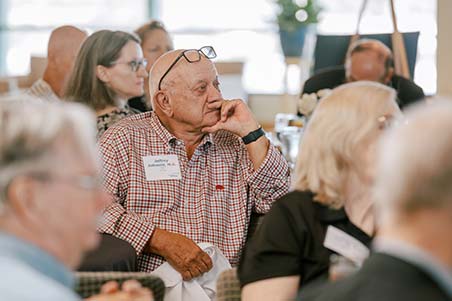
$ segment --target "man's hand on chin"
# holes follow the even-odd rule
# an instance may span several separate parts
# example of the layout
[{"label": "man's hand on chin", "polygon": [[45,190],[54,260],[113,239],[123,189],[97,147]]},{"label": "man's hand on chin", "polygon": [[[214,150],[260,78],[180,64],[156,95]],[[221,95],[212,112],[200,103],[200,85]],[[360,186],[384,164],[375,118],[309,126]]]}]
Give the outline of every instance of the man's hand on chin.
[{"label": "man's hand on chin", "polygon": [[225,130],[230,132],[240,137],[242,137],[246,135],[250,132],[255,130],[259,128],[259,124],[255,119],[253,115],[246,104],[240,99],[234,99],[232,100],[225,100],[213,102],[207,105],[208,109],[218,109],[220,112],[220,119],[217,123],[212,126],[208,127],[204,127],[202,130],[209,133],[215,132],[219,130]]}]

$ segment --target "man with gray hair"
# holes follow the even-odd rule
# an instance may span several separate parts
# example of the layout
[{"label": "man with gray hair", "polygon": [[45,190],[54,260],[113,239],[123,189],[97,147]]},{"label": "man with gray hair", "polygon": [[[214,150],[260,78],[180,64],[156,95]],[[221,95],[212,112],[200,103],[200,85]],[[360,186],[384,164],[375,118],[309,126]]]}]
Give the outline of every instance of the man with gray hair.
[{"label": "man with gray hair", "polygon": [[[69,269],[73,269],[80,263],[83,253],[97,246],[99,239],[96,229],[98,220],[102,210],[110,200],[107,194],[103,191],[100,179],[98,155],[95,142],[96,130],[94,115],[85,108],[75,104],[54,104],[30,101],[24,106],[23,99],[14,101],[0,103],[0,261],[1,271],[4,276],[0,282],[0,300],[80,300],[72,290],[73,279]],[[111,286],[103,289],[110,292],[95,296],[95,300],[148,300],[152,298],[149,290],[141,288],[136,282],[129,282],[121,292]]]},{"label": "man with gray hair", "polygon": [[431,105],[420,105],[408,111],[406,122],[388,132],[381,142],[380,155],[376,178],[375,191],[376,206],[379,219],[379,231],[374,243],[374,252],[364,264],[359,272],[325,288],[302,291],[301,300],[364,300],[368,301],[379,300],[431,300],[440,301],[452,300],[452,236],[450,232],[452,228],[452,161],[450,155],[452,151],[452,131],[448,130],[452,127],[452,103],[439,100]]}]

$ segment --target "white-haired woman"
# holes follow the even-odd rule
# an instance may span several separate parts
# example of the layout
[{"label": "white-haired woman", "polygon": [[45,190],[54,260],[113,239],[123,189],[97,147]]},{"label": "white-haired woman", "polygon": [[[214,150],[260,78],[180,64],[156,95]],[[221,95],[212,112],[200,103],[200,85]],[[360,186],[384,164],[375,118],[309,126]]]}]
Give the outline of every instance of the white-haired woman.
[{"label": "white-haired woman", "polygon": [[370,191],[373,175],[373,161],[377,139],[390,120],[401,115],[395,100],[396,95],[394,90],[384,85],[372,82],[356,82],[341,86],[335,89],[319,103],[308,125],[300,145],[300,150],[296,165],[292,192],[283,197],[274,204],[257,233],[245,248],[239,268],[239,278],[243,287],[242,294],[243,300],[282,300],[293,299],[300,287],[317,278],[328,275],[329,257],[333,252],[350,257],[347,251],[338,246],[334,235],[326,240],[326,231],[338,235],[345,235],[352,241],[362,245],[368,245],[375,231]]}]

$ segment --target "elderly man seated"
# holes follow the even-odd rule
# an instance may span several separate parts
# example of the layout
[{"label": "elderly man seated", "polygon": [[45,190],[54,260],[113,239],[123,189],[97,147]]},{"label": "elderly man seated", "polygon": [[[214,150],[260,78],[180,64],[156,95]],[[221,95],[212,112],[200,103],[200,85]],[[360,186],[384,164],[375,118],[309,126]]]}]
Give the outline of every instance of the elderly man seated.
[{"label": "elderly man seated", "polygon": [[450,157],[452,150],[452,132],[448,129],[452,128],[452,105],[449,100],[444,102],[440,101],[429,106],[421,105],[407,113],[407,121],[392,130],[383,138],[376,180],[375,196],[380,224],[379,231],[374,243],[374,252],[363,265],[359,272],[343,280],[325,287],[303,290],[299,300],[311,300],[324,301],[328,300],[347,301],[407,300],[414,301],[432,300],[441,301],[452,300],[452,161]]},{"label": "elderly man seated", "polygon": [[288,192],[289,180],[289,170],[287,162],[265,136],[263,131],[244,102],[239,99],[226,100],[222,97],[216,69],[211,59],[216,57],[214,48],[207,46],[200,49],[177,50],[169,52],[160,57],[150,71],[150,91],[154,112],[140,114],[126,118],[109,129],[102,137],[100,145],[105,165],[106,188],[115,198],[115,202],[106,209],[104,216],[106,224],[100,229],[128,241],[134,246],[139,255],[139,268],[143,271],[152,271],[167,260],[187,281],[212,269],[212,263],[208,255],[199,248],[197,244],[203,242],[211,243],[219,248],[232,265],[236,265],[245,240],[251,212],[266,213],[276,199]]},{"label": "elderly man seated", "polygon": [[397,92],[397,101],[401,109],[412,103],[424,99],[424,93],[422,88],[418,86],[411,80],[394,74],[392,51],[380,41],[371,39],[361,39],[352,44],[347,52],[345,66],[334,67],[323,70],[314,75],[305,82],[302,93],[315,93],[320,90],[325,89],[331,89],[344,83],[363,80],[376,81],[394,88]]},{"label": "elderly man seated", "polygon": [[[88,110],[77,105],[46,103],[31,99],[24,105],[23,101],[0,102],[0,262],[2,277],[0,284],[0,299],[12,301],[39,300],[79,300],[72,290],[73,279],[69,269],[75,268],[79,263],[84,252],[93,248],[98,244],[99,238],[96,229],[102,208],[108,204],[110,199],[101,186],[95,139],[95,118]],[[97,300],[152,300],[150,290],[142,288],[135,282],[129,282],[119,292],[113,283],[103,289],[108,292],[92,297]]]}]

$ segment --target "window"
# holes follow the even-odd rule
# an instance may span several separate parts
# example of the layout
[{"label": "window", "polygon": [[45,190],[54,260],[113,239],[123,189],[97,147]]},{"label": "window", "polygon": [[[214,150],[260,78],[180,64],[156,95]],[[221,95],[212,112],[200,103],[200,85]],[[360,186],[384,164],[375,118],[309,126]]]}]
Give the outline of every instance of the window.
[{"label": "window", "polygon": [[47,44],[50,33],[53,28],[61,25],[70,24],[91,31],[105,28],[131,30],[147,20],[148,11],[147,0],[130,0],[126,2],[121,0],[42,0],[0,0],[0,18],[0,75],[26,75],[29,71],[30,55],[37,55],[46,56]]},{"label": "window", "polygon": [[[241,1],[237,0],[221,1],[192,0],[188,1],[166,0],[157,2],[157,16],[164,21],[168,28],[172,32],[176,47],[184,48],[211,45],[217,50],[219,60],[240,60],[245,62],[244,79],[245,89],[250,93],[282,93],[284,89],[284,59],[281,53],[277,26],[273,21],[276,8],[272,0],[253,0]],[[423,87],[427,94],[436,93],[436,67],[435,63],[436,41],[436,0],[405,0],[396,2],[399,31],[420,31],[417,62],[414,80]],[[318,33],[329,34],[354,34],[359,10],[362,2],[354,0],[319,0],[323,9],[321,20],[317,27]],[[392,32],[389,0],[369,0],[361,27],[361,33]],[[299,90],[300,76],[308,76],[307,70],[300,70],[291,66],[288,75],[289,91],[296,94]]]},{"label": "window", "polygon": [[[65,24],[73,24],[92,31],[104,28],[128,30],[132,30],[148,19],[150,3],[153,8],[152,15],[163,21],[172,34],[177,48],[198,48],[204,45],[214,45],[220,61],[240,61],[245,62],[243,80],[244,87],[248,93],[283,93],[284,87],[285,62],[280,49],[277,25],[273,22],[276,8],[272,0],[190,0],[186,1],[174,0],[47,0],[0,0],[0,75],[23,75],[29,72],[29,58],[31,54],[45,55],[49,35],[52,28]],[[421,34],[419,39],[417,64],[414,79],[429,94],[436,93],[436,0],[405,0],[396,2],[399,30],[404,31],[420,30]],[[341,34],[350,34],[354,32],[361,1],[351,0],[319,0],[323,7],[322,18],[317,27],[318,33]],[[361,27],[361,33],[392,32],[392,25],[390,19],[389,0],[370,0]],[[296,94],[300,87],[300,78],[308,76],[308,66],[303,65],[302,70],[297,66],[291,65],[288,74],[289,91]]]}]

